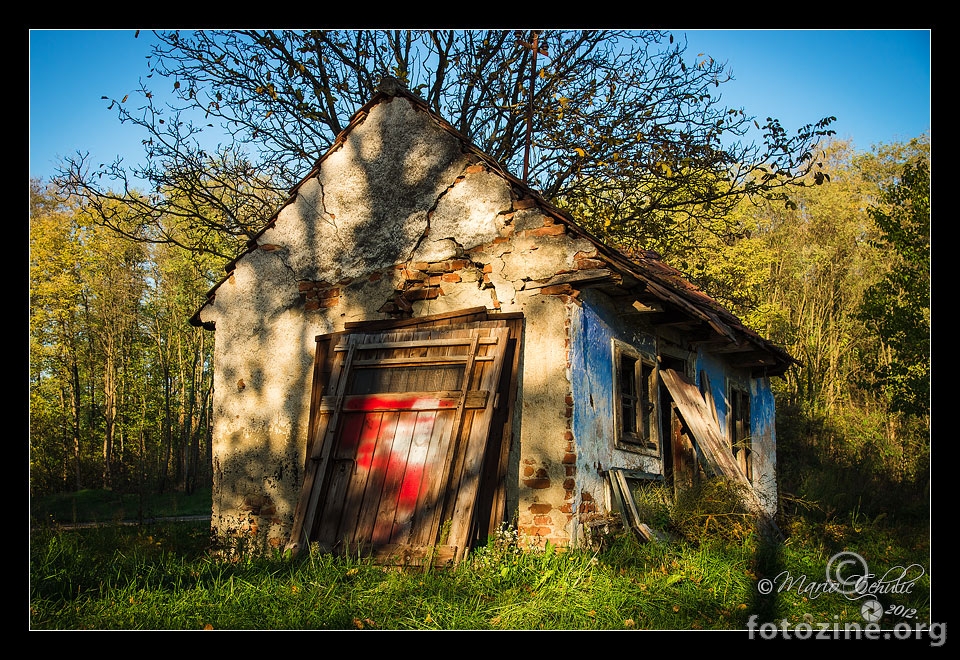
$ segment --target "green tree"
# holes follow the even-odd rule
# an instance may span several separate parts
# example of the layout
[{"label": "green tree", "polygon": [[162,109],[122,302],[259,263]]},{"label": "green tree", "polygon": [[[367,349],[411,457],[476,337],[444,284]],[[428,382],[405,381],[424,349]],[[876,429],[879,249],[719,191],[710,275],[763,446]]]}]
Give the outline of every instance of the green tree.
[{"label": "green tree", "polygon": [[[731,78],[726,65],[705,54],[688,55],[685,44],[663,31],[566,31],[518,32],[501,30],[233,31],[157,32],[150,70],[176,99],[162,106],[146,83],[123,99],[107,99],[123,121],[144,130],[145,164],[128,170],[119,163],[92,166],[81,153],[65,162],[59,179],[90,204],[114,195],[131,198],[141,222],[152,225],[152,240],[171,240],[157,228],[163,217],[178,216],[202,229],[184,246],[196,252],[221,248],[195,240],[212,232],[234,238],[233,248],[252,237],[291,185],[297,182],[374,92],[382,76],[394,76],[510,171],[521,173],[550,200],[581,213],[609,239],[657,236],[671,223],[703,223],[724,234],[724,215],[745,196],[784,198],[787,190],[820,168],[811,155],[816,141],[829,133],[832,116],[801,127],[792,136],[772,117],[763,122],[762,144],[745,139],[749,128],[762,125],[741,108],[729,108],[720,103],[720,87]],[[211,145],[210,129],[228,132],[230,143]],[[151,195],[132,196],[137,181],[145,182]]]},{"label": "green tree", "polygon": [[[199,300],[212,284],[213,263],[167,244],[150,244],[113,232],[96,223],[79,203],[55,188],[30,181],[30,409],[31,487],[36,493],[100,486],[116,489],[174,487],[191,490],[209,478],[209,410],[212,388],[212,342],[209,334],[187,324]],[[112,201],[106,206],[129,226],[135,224],[122,205]]]},{"label": "green tree", "polygon": [[85,486],[82,443],[88,418],[84,413],[86,389],[83,385],[88,376],[85,359],[88,339],[83,330],[82,304],[81,245],[77,239],[80,229],[73,221],[73,210],[67,201],[57,196],[52,187],[43,188],[38,180],[30,180],[29,278],[30,372],[31,485],[48,488],[68,483],[79,489]]},{"label": "green tree", "polygon": [[861,309],[861,317],[880,342],[881,348],[874,357],[869,382],[882,388],[891,411],[916,416],[926,416],[929,412],[930,382],[930,166],[924,157],[920,157],[904,164],[898,178],[881,189],[878,205],[870,207],[869,214],[881,234],[876,241],[892,265],[882,279],[867,290]]}]

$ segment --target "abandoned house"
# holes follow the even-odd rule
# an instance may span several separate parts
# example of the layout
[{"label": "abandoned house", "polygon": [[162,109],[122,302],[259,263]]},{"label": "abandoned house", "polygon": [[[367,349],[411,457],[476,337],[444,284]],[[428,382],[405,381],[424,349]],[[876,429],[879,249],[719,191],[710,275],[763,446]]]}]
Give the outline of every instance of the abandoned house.
[{"label": "abandoned house", "polygon": [[507,522],[533,543],[572,547],[583,543],[592,522],[617,510],[628,483],[650,478],[680,488],[704,474],[726,474],[750,485],[754,505],[769,514],[777,500],[774,401],[769,382],[794,362],[789,355],[747,328],[652,252],[631,259],[599,242],[473,145],[413,94],[395,84],[386,84],[356,113],[347,127],[208,295],[190,322],[215,332],[212,531],[222,538],[243,538],[261,548],[302,548],[390,554],[415,563],[426,554],[454,562]]}]

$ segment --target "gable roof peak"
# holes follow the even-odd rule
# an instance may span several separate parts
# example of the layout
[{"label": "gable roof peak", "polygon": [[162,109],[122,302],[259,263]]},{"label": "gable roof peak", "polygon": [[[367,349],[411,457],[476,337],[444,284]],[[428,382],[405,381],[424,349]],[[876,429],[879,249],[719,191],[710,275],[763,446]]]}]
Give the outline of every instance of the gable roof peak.
[{"label": "gable roof peak", "polygon": [[383,75],[380,80],[377,87],[378,91],[389,96],[395,96],[399,93],[407,91],[405,86],[395,77],[388,75]]}]

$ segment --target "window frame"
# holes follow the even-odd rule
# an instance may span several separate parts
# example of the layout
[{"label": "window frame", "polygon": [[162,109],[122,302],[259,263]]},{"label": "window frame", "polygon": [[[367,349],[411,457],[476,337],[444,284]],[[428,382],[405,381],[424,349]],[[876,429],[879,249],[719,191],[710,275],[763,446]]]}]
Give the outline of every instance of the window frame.
[{"label": "window frame", "polygon": [[[659,433],[657,371],[657,361],[654,356],[646,354],[627,343],[617,339],[612,340],[613,370],[613,399],[615,448],[660,458],[662,445]],[[624,360],[629,361],[629,380],[624,379]],[[624,393],[624,382],[631,382],[631,392]],[[626,400],[632,401],[632,405],[624,406]]]},{"label": "window frame", "polygon": [[735,460],[749,481],[753,483],[753,461],[751,395],[750,386],[728,378],[727,393],[730,409],[728,424],[728,434],[731,451]]}]

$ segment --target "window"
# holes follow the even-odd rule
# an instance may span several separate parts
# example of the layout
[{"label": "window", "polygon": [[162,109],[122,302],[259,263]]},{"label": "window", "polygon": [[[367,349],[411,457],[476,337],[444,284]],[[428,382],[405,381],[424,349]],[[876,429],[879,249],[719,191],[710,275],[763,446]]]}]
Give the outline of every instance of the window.
[{"label": "window", "polygon": [[656,419],[656,376],[654,359],[643,356],[630,345],[615,340],[614,345],[614,372],[616,443],[618,448],[655,455],[659,455],[659,446]]},{"label": "window", "polygon": [[729,389],[731,410],[730,415],[730,437],[732,452],[736,461],[747,478],[751,483],[753,479],[752,468],[752,454],[750,420],[750,392],[736,384],[731,384]]}]

